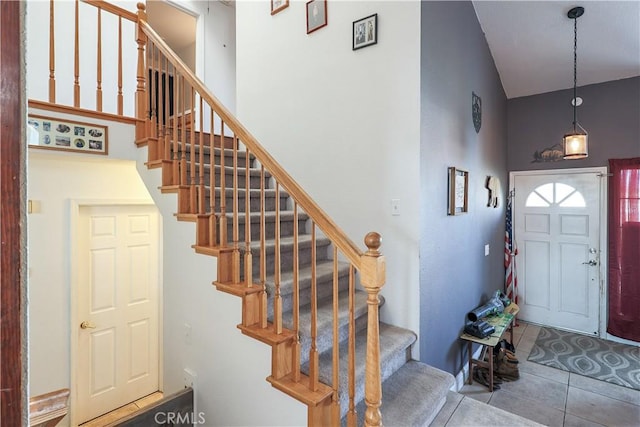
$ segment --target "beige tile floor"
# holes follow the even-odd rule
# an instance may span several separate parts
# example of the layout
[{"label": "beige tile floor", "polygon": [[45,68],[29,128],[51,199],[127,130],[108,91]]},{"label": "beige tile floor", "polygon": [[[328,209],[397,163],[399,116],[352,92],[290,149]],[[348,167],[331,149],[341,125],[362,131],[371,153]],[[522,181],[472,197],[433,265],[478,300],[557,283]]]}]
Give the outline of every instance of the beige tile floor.
[{"label": "beige tile floor", "polygon": [[465,398],[471,398],[544,425],[552,426],[577,427],[601,426],[630,427],[640,427],[640,391],[612,384],[527,361],[527,359],[541,327],[521,322],[514,330],[514,338],[519,365],[520,379],[516,381],[503,383],[500,390],[489,392],[486,386],[476,383],[472,385],[467,384],[459,391]]},{"label": "beige tile floor", "polygon": [[163,398],[163,394],[160,392],[156,392],[119,408],[113,411],[87,422],[80,425],[80,427],[101,427],[106,426],[130,414]]}]

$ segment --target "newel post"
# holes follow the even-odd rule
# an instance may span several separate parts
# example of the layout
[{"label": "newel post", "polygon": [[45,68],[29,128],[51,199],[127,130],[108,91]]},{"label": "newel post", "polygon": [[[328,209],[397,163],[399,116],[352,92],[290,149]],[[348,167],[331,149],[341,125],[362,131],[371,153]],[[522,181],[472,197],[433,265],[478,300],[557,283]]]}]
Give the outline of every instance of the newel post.
[{"label": "newel post", "polygon": [[147,137],[147,118],[146,97],[145,48],[147,40],[146,36],[139,22],[147,20],[146,7],[144,3],[137,3],[137,14],[138,20],[136,28],[136,41],[138,45],[137,72],[137,83],[135,99],[136,115],[137,120],[136,125],[136,141],[140,141]]},{"label": "newel post", "polygon": [[367,301],[368,305],[367,347],[365,373],[365,400],[367,407],[364,419],[364,426],[382,426],[382,418],[380,410],[382,398],[380,359],[379,322],[379,293],[385,282],[386,270],[385,258],[381,254],[379,250],[382,240],[380,234],[371,231],[365,237],[364,242],[368,249],[361,257],[361,282],[368,295]]}]

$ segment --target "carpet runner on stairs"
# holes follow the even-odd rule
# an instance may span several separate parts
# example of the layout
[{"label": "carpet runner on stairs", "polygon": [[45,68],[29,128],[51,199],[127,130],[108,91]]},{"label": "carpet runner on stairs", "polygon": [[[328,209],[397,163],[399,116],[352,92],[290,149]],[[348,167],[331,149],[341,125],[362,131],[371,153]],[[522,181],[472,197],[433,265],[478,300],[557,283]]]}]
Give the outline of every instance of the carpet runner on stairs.
[{"label": "carpet runner on stairs", "polygon": [[[415,332],[395,326],[379,323],[381,372],[383,384],[382,415],[384,424],[390,426],[426,425],[434,419],[445,402],[448,391],[455,383],[452,375],[411,359],[411,349],[417,338]],[[299,329],[301,353],[301,372],[308,374],[309,353],[312,346],[311,319],[312,271],[311,264],[315,262],[315,282],[317,298],[317,329],[315,347],[319,354],[319,381],[331,386],[333,382],[333,323],[334,263],[331,243],[319,229],[315,240],[315,261],[312,257],[311,220],[299,209],[299,253],[297,257],[299,268]],[[250,222],[253,283],[260,284],[261,230],[261,173],[252,156],[249,161],[250,169],[246,170],[246,154],[237,151],[237,193],[230,188],[234,181],[233,150],[226,149],[224,153],[225,165],[220,165],[221,149],[215,149],[215,210],[220,212],[220,195],[224,193],[229,239],[233,236],[232,211],[234,194],[238,196],[238,247],[240,251],[240,277],[244,278],[245,222],[245,195],[250,194]],[[273,316],[273,300],[276,293],[275,274],[275,212],[277,204],[280,211],[280,279],[279,288],[283,310],[283,327],[293,329],[293,268],[294,263],[293,210],[294,203],[281,187],[277,200],[274,184],[265,174],[265,252],[266,258],[265,287],[268,298],[268,318],[271,323]],[[349,408],[348,348],[349,334],[349,264],[338,261],[338,311],[339,375],[338,396],[343,420]],[[362,291],[356,275],[353,315],[355,319],[355,398],[361,425],[365,412],[364,393],[367,327],[367,294]],[[204,185],[208,187],[209,183],[211,149],[204,146]],[[222,191],[220,173],[224,169],[226,188]],[[196,166],[196,184],[200,182],[200,166]],[[210,212],[209,190],[204,204]],[[186,148],[185,156],[189,158],[190,145],[180,145]],[[251,176],[249,192],[246,187],[246,176]],[[191,179],[189,167],[186,175]],[[382,307],[385,298],[380,297]],[[196,155],[201,149],[196,146]]]}]

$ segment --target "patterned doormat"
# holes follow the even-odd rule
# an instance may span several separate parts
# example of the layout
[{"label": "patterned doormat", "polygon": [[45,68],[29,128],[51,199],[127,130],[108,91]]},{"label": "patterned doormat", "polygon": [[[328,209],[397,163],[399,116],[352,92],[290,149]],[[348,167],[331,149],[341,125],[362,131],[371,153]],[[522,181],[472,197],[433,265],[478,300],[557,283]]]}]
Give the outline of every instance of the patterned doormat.
[{"label": "patterned doormat", "polygon": [[603,340],[598,338],[542,327],[528,358],[529,361],[582,375],[634,389],[640,390],[640,347]]}]

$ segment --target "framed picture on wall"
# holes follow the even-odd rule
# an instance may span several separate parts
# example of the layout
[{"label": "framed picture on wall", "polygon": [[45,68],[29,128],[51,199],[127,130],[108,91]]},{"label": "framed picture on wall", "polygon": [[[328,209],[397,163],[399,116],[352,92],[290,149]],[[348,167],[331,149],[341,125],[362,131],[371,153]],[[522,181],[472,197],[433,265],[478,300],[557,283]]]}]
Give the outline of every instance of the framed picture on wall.
[{"label": "framed picture on wall", "polygon": [[106,155],[108,154],[108,127],[100,125],[28,114],[28,143],[30,147],[55,150],[77,152]]},{"label": "framed picture on wall", "polygon": [[355,50],[369,46],[377,43],[377,13],[353,22],[352,49]]},{"label": "framed picture on wall", "polygon": [[271,15],[274,15],[281,11],[289,6],[289,0],[271,0]]},{"label": "framed picture on wall", "polygon": [[307,35],[327,25],[327,4],[326,0],[312,0],[306,3],[306,11],[307,31]]},{"label": "framed picture on wall", "polygon": [[468,212],[468,198],[469,176],[468,172],[454,167],[449,167],[448,185],[449,189],[448,194],[448,215],[456,215]]}]

